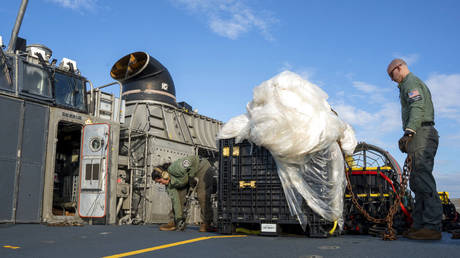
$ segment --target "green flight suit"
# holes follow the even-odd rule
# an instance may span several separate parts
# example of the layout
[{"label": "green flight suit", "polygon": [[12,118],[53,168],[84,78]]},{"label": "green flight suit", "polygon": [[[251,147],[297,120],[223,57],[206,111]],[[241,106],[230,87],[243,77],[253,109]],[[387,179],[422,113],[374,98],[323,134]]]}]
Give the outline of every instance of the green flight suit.
[{"label": "green flight suit", "polygon": [[213,172],[209,161],[205,159],[201,159],[197,156],[188,156],[175,161],[167,168],[170,175],[170,182],[166,188],[172,202],[174,217],[175,221],[185,219],[183,216],[183,207],[185,195],[185,190],[188,186],[189,178],[198,177],[198,183],[196,187],[197,196],[201,209],[201,216],[204,223],[209,225],[212,218],[212,210],[210,196],[212,190]]},{"label": "green flight suit", "polygon": [[421,80],[411,73],[409,73],[398,86],[400,90],[400,95],[403,130],[410,129],[416,132],[407,146],[407,151],[409,155],[413,155],[412,169],[409,181],[410,187],[415,195],[415,207],[412,215],[414,228],[426,228],[441,231],[443,209],[436,187],[436,183],[432,173],[434,162],[434,158],[437,151],[439,140],[438,132],[434,127],[434,111],[430,92],[428,88]]}]

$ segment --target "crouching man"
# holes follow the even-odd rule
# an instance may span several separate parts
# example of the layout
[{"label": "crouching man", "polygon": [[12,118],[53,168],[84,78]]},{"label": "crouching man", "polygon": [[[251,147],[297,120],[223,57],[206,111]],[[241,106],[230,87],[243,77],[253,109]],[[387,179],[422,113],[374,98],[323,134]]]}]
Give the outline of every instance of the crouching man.
[{"label": "crouching man", "polygon": [[213,170],[208,160],[199,158],[198,156],[189,156],[177,160],[170,164],[163,165],[162,168],[155,168],[152,174],[152,178],[158,183],[164,184],[171,199],[174,219],[168,223],[160,226],[161,231],[185,230],[185,217],[183,213],[185,198],[185,193],[188,187],[196,187],[197,196],[201,209],[201,217],[203,222],[200,226],[199,232],[205,232],[210,230],[210,225],[212,218],[212,209],[210,196],[213,185]]}]

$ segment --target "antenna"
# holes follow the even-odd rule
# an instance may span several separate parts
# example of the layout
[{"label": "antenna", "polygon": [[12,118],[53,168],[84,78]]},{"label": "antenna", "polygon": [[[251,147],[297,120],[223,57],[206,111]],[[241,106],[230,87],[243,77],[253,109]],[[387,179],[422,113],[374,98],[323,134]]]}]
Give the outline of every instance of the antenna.
[{"label": "antenna", "polygon": [[22,0],[20,8],[18,12],[18,13],[14,27],[12,32],[10,41],[8,47],[7,52],[14,52],[14,48],[16,44],[16,42],[18,35],[19,30],[21,26],[22,22],[26,9],[28,2],[28,0]]}]

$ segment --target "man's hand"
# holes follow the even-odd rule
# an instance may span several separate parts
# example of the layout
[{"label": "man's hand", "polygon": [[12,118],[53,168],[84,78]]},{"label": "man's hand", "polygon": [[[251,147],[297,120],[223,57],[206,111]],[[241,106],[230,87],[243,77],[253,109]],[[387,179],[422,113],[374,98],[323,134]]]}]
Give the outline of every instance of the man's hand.
[{"label": "man's hand", "polygon": [[157,178],[153,180],[156,182],[164,185],[168,185],[170,181],[170,179],[166,179],[168,180],[161,178]]},{"label": "man's hand", "polygon": [[407,153],[407,145],[410,140],[411,140],[414,133],[413,131],[409,130],[405,130],[404,135],[400,138],[398,142],[399,148],[403,153]]}]

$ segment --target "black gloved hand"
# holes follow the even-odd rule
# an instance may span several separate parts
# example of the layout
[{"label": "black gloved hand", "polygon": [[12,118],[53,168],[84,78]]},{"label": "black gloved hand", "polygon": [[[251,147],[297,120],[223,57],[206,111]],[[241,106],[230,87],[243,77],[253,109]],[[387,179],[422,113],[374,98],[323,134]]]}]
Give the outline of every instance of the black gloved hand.
[{"label": "black gloved hand", "polygon": [[194,177],[189,177],[188,184],[189,182],[189,186],[192,188],[195,188],[198,182],[197,181]]},{"label": "black gloved hand", "polygon": [[414,133],[413,132],[409,130],[405,130],[404,135],[399,139],[398,144],[399,148],[403,153],[407,153],[407,145],[410,140],[411,140]]}]

